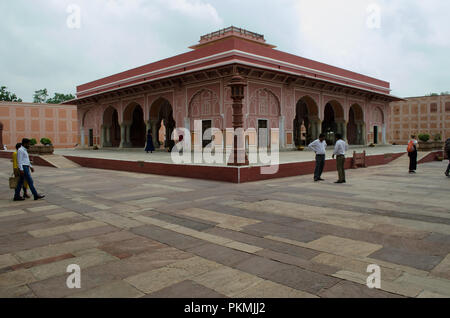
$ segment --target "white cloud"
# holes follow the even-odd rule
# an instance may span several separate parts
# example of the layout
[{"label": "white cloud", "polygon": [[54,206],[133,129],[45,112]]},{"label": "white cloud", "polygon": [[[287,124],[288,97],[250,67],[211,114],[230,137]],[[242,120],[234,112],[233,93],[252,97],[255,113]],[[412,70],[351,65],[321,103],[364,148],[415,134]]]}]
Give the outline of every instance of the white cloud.
[{"label": "white cloud", "polygon": [[[447,16],[450,9],[449,2],[435,0],[427,1],[348,0],[344,1],[324,0],[311,1],[301,0],[296,5],[299,18],[300,39],[298,43],[298,51],[310,58],[389,81],[394,94],[406,96],[419,95],[434,91],[449,91],[450,82],[442,82],[443,67],[450,68],[449,60],[444,57],[450,48],[450,24]],[[368,28],[366,23],[368,16],[367,7],[375,2],[381,9],[381,25],[379,29]]]},{"label": "white cloud", "polygon": [[169,8],[176,11],[193,18],[210,20],[211,18],[214,23],[218,24],[222,24],[223,22],[218,13],[216,9],[209,3],[204,3],[203,1],[195,0],[163,0],[164,3],[168,4]]}]

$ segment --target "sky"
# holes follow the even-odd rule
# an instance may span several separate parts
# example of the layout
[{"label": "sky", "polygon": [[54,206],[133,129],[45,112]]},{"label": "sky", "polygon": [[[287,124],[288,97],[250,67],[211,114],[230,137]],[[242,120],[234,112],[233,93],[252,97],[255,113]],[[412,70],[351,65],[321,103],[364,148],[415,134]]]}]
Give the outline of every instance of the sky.
[{"label": "sky", "polygon": [[52,97],[54,93],[75,93],[77,85],[189,51],[188,47],[199,42],[200,36],[232,25],[250,30],[264,35],[268,43],[276,45],[279,50],[340,67],[390,82],[393,95],[403,97],[420,96],[434,92],[450,91],[450,0],[226,0],[15,0],[0,2],[1,17],[0,22],[0,84],[27,102],[32,101],[34,91],[46,87]]}]

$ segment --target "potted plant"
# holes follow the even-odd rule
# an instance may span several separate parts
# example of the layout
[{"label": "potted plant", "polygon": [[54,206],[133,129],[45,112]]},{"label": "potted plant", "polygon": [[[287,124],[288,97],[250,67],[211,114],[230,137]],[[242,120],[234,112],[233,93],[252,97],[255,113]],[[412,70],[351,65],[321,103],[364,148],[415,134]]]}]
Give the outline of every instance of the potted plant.
[{"label": "potted plant", "polygon": [[418,135],[419,141],[419,151],[431,151],[433,148],[433,144],[434,143],[430,142],[430,135],[425,133],[426,134],[420,134]]},{"label": "potted plant", "polygon": [[442,137],[440,133],[437,133],[433,135],[433,149],[436,150],[442,150],[444,146],[444,142],[442,141]]},{"label": "potted plant", "polygon": [[29,152],[33,154],[43,155],[52,154],[53,154],[54,150],[54,148],[50,139],[48,138],[41,138],[40,141],[41,145],[35,145],[31,147],[30,148]]}]

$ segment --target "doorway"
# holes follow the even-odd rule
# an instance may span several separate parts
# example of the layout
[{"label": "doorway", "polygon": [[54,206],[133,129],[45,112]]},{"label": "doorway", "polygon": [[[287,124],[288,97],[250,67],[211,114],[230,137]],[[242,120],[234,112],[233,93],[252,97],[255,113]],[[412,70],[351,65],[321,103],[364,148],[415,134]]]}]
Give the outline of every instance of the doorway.
[{"label": "doorway", "polygon": [[89,129],[89,147],[93,147],[94,145],[93,129]]},{"label": "doorway", "polygon": [[259,119],[258,122],[258,148],[267,148],[268,146],[269,137],[268,130],[268,120],[264,119]]},{"label": "doorway", "polygon": [[378,126],[374,126],[374,144],[378,144]]},{"label": "doorway", "polygon": [[212,141],[212,136],[208,136],[211,137],[208,141],[208,139],[204,139],[205,134],[206,130],[211,129],[212,127],[212,120],[202,120],[202,147],[204,148],[209,145]]}]

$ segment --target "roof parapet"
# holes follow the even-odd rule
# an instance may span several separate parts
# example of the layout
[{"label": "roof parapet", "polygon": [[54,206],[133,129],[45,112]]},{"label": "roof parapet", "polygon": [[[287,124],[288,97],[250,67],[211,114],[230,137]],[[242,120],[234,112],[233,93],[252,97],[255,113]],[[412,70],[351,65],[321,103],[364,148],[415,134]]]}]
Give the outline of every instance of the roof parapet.
[{"label": "roof parapet", "polygon": [[276,48],[276,46],[266,43],[264,35],[249,31],[245,29],[239,28],[232,26],[201,36],[199,43],[188,48],[197,49],[214,42],[230,37],[236,37],[244,39],[249,41],[258,43],[271,48]]}]

